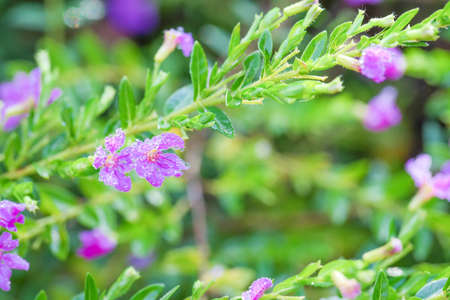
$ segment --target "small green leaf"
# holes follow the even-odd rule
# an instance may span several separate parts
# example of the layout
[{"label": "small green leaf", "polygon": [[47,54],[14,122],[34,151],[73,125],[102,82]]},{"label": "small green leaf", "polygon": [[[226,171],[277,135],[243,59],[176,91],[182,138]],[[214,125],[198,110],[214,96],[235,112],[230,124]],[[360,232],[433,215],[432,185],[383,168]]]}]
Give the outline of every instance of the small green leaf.
[{"label": "small green leaf", "polygon": [[233,29],[230,39],[228,48],[228,52],[229,56],[231,54],[233,49],[240,43],[240,23],[238,23]]},{"label": "small green leaf", "polygon": [[348,36],[347,32],[352,25],[352,23],[350,22],[345,22],[336,27],[332,32],[329,39],[328,50],[329,53],[332,53],[347,40]]},{"label": "small green leaf", "polygon": [[[359,29],[364,19],[365,11],[363,10],[358,10],[358,13],[353,22],[349,28],[347,32],[347,35],[350,37]],[[330,39],[331,41],[331,36]]]},{"label": "small green leaf", "polygon": [[155,300],[159,294],[160,294],[164,287],[164,284],[152,284],[140,290],[131,297],[130,300]]},{"label": "small green leaf", "polygon": [[70,242],[68,232],[63,224],[56,224],[51,226],[50,231],[50,249],[53,255],[55,255],[58,259],[62,260],[66,259],[69,253],[70,247]]},{"label": "small green leaf", "polygon": [[16,132],[12,132],[14,133],[9,134],[5,144],[4,153],[5,159],[4,157],[4,162],[8,170],[12,170],[15,166],[16,159],[15,158],[20,148],[20,139]]},{"label": "small green leaf", "polygon": [[426,299],[430,297],[435,296],[442,292],[445,285],[448,279],[446,278],[442,278],[444,279],[440,279],[429,282],[418,291],[415,296],[420,298],[422,299]]},{"label": "small green leaf", "polygon": [[300,273],[285,280],[276,285],[273,290],[274,293],[284,290],[290,289],[294,287],[304,279],[308,278],[322,267],[320,261],[312,263],[311,263],[306,266]]},{"label": "small green leaf", "polygon": [[210,283],[205,283],[198,280],[194,283],[192,291],[192,300],[200,300],[201,298],[206,292],[213,283],[213,281],[209,282]]},{"label": "small green leaf", "polygon": [[380,271],[377,275],[376,279],[373,293],[372,298],[372,300],[382,300],[387,299],[389,292],[389,283],[386,275],[384,271]]},{"label": "small green leaf", "polygon": [[226,114],[223,111],[216,107],[208,107],[207,110],[215,114],[215,124],[211,128],[226,136],[230,138],[234,137],[234,129],[230,120]]},{"label": "small green leaf", "polygon": [[261,67],[261,54],[258,52],[254,52],[248,56],[245,60],[243,64],[245,73],[245,76],[243,80],[243,86],[244,86],[254,81],[258,75],[260,71]]},{"label": "small green leaf", "polygon": [[272,57],[273,43],[272,38],[270,32],[266,29],[261,36],[258,42],[258,48],[262,55],[263,55],[264,61],[265,70],[267,70],[270,63],[271,55]]},{"label": "small green leaf", "polygon": [[45,291],[43,290],[41,290],[36,296],[34,299],[35,300],[47,300],[47,295]]},{"label": "small green leaf", "polygon": [[322,32],[316,35],[310,42],[305,49],[301,58],[304,61],[315,60],[321,56],[324,52],[326,46],[327,40],[327,33],[326,31],[322,31]]},{"label": "small green leaf", "polygon": [[209,86],[212,86],[216,84],[217,82],[218,76],[217,78],[218,72],[218,64],[216,61],[210,71],[209,80]]},{"label": "small green leaf", "polygon": [[398,17],[393,25],[384,33],[384,37],[386,37],[393,33],[399,32],[400,31],[407,26],[414,17],[418,12],[420,8],[416,8],[408,11],[404,13]]},{"label": "small green leaf", "polygon": [[68,106],[66,104],[61,113],[61,118],[63,126],[65,127],[67,132],[67,137],[68,135],[69,139],[74,139],[76,133],[74,124],[73,113],[73,109]]},{"label": "small green leaf", "polygon": [[113,284],[105,295],[104,300],[113,300],[118,298],[126,294],[136,280],[140,278],[140,276],[138,272],[132,267],[128,267],[125,271],[123,271],[119,277]]},{"label": "small green leaf", "polygon": [[194,45],[193,50],[191,55],[190,66],[190,74],[194,92],[194,101],[197,100],[201,93],[207,86],[208,72],[208,65],[206,56],[203,49],[201,45],[196,41]]},{"label": "small green leaf", "polygon": [[124,76],[121,81],[119,85],[119,101],[118,99],[119,107],[119,115],[121,123],[122,128],[126,128],[131,125],[135,117],[136,113],[136,104],[134,94],[130,83],[128,79]]},{"label": "small green leaf", "polygon": [[84,300],[98,300],[98,291],[94,279],[88,272],[85,279],[84,296]]},{"label": "small green leaf", "polygon": [[108,109],[112,103],[114,99],[116,92],[116,90],[111,86],[106,85],[108,86],[105,86],[104,90],[97,104],[96,111],[96,116],[100,115]]},{"label": "small green leaf", "polygon": [[166,101],[163,108],[163,115],[165,116],[175,111],[177,111],[193,103],[193,90],[192,85],[186,85],[179,89],[174,92]]},{"label": "small green leaf", "polygon": [[179,286],[178,284],[177,286],[176,286],[170,290],[159,299],[160,300],[169,300],[174,293],[178,290]]},{"label": "small green leaf", "polygon": [[232,96],[232,93],[228,90],[227,90],[225,98],[225,103],[227,107],[238,107],[240,106],[242,102],[241,99],[237,98]]}]

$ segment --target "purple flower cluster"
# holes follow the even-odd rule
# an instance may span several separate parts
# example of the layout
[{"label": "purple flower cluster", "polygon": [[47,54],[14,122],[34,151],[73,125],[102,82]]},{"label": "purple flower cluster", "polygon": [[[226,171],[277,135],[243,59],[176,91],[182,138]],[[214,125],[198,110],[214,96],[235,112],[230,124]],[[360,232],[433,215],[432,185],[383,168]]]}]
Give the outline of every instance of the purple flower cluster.
[{"label": "purple flower cluster", "polygon": [[426,198],[428,199],[434,196],[450,201],[450,161],[448,161],[444,164],[439,172],[433,176],[430,169],[431,169],[432,161],[431,156],[427,154],[419,154],[416,158],[412,158],[407,161],[405,165],[405,168],[414,181],[416,186],[422,191],[426,192]]},{"label": "purple flower cluster", "polygon": [[368,103],[366,111],[364,118],[364,124],[367,129],[371,131],[382,131],[387,129],[400,123],[402,116],[400,109],[396,106],[397,90],[393,87],[390,86],[386,87],[376,96]]},{"label": "purple flower cluster", "polygon": [[90,231],[84,231],[79,234],[79,238],[82,244],[82,246],[78,249],[77,253],[79,256],[89,260],[98,258],[107,254],[114,250],[117,244],[115,240],[98,228]]},{"label": "purple flower cluster", "polygon": [[345,0],[346,3],[350,6],[356,7],[361,6],[367,4],[371,5],[375,5],[380,3],[384,0]]},{"label": "purple flower cluster", "polygon": [[[38,105],[41,94],[41,72],[39,68],[35,68],[28,74],[21,72],[17,73],[12,81],[6,82],[0,84],[0,126],[3,130],[8,131],[15,129],[20,124],[21,120],[27,117],[30,110]],[[46,105],[53,103],[56,99],[60,97],[63,92],[57,88],[52,90]]]},{"label": "purple flower cluster", "polygon": [[173,153],[164,152],[166,150],[171,149],[184,150],[184,142],[182,138],[173,133],[164,133],[144,141],[138,140],[131,145],[120,150],[124,146],[125,138],[125,132],[121,129],[117,129],[114,135],[108,136],[105,140],[105,147],[99,146],[95,152],[93,165],[95,169],[100,169],[99,180],[110,186],[114,187],[120,191],[126,192],[131,189],[131,178],[125,174],[135,169],[137,175],[145,179],[152,185],[156,187],[160,187],[166,177],[173,176],[180,177],[188,167],[185,162]]},{"label": "purple flower cluster", "polygon": [[[19,245],[19,240],[13,240],[10,232],[3,232],[0,236],[0,289],[6,291],[10,291],[10,278],[12,274],[11,269],[28,270],[29,268],[29,264],[19,256],[13,253],[5,253],[15,250]],[[24,224],[24,217],[21,213],[25,210],[25,204],[20,204],[7,200],[2,200],[0,203],[0,226],[10,231],[17,231],[16,223]]]},{"label": "purple flower cluster", "polygon": [[159,22],[158,10],[155,4],[152,0],[107,0],[107,15],[109,23],[115,28],[122,33],[129,36],[135,36],[144,35],[156,29]]},{"label": "purple flower cluster", "polygon": [[364,50],[360,59],[360,70],[361,74],[377,83],[380,83],[386,80],[396,80],[402,77],[406,68],[406,61],[401,51],[396,48],[387,48],[377,45],[373,45]]},{"label": "purple flower cluster", "polygon": [[271,288],[273,284],[271,279],[263,277],[256,280],[252,283],[248,290],[243,293],[242,294],[242,300],[257,300],[261,298],[266,290]]}]

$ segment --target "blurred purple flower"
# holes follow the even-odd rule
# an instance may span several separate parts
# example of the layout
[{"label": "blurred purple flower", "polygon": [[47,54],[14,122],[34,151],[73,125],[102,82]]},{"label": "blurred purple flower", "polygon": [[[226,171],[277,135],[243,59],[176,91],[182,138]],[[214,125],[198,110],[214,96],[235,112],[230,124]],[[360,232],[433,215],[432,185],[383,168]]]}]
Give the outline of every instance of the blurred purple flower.
[{"label": "blurred purple flower", "polygon": [[393,87],[390,86],[386,87],[376,96],[368,103],[366,112],[364,118],[364,124],[367,129],[373,131],[382,131],[387,129],[400,123],[402,116],[401,112],[396,104],[397,90]]},{"label": "blurred purple flower", "polygon": [[242,293],[242,300],[257,300],[262,297],[264,293],[266,290],[271,288],[273,284],[271,279],[264,277],[258,279],[254,281],[246,292]]},{"label": "blurred purple flower", "polygon": [[416,186],[420,189],[426,191],[426,198],[430,198],[434,196],[443,199],[450,201],[450,161],[446,161],[439,172],[433,176],[430,169],[432,162],[431,156],[427,154],[419,154],[416,158],[412,158],[407,161],[405,165],[405,169],[410,175],[414,181]]},{"label": "blurred purple flower", "polygon": [[194,40],[191,33],[186,33],[182,27],[178,27],[180,28],[166,30],[164,33],[164,39],[163,43],[155,55],[155,61],[160,62],[164,61],[175,49],[177,46],[182,52],[185,57],[190,56],[194,45]]},{"label": "blurred purple flower", "polygon": [[354,279],[349,279],[345,277],[345,275],[338,271],[333,271],[331,275],[333,281],[336,287],[337,287],[344,298],[353,299],[357,297],[361,292],[361,287],[359,283]]},{"label": "blurred purple flower", "polygon": [[[4,82],[0,84],[0,126],[3,130],[8,131],[15,129],[20,124],[21,120],[27,117],[30,110],[38,105],[41,94],[41,72],[39,68],[35,68],[28,74],[21,72],[16,73],[13,80],[9,82]],[[57,88],[52,90],[46,105],[53,103],[63,92]]]},{"label": "blurred purple flower", "polygon": [[182,175],[182,171],[187,169],[186,163],[175,154],[162,151],[170,148],[177,149],[184,149],[184,142],[182,138],[173,133],[163,133],[163,134],[156,136],[151,139],[147,139],[144,141],[137,140],[132,146],[133,150],[132,155],[134,159],[136,167],[135,169],[137,174],[141,177],[146,179],[150,184],[156,187],[160,187],[164,181],[165,177],[172,176],[178,177]]},{"label": "blurred purple flower", "polygon": [[356,7],[361,6],[366,4],[373,5],[381,3],[384,0],[345,0],[346,3],[351,6]]},{"label": "blurred purple flower", "polygon": [[11,233],[7,232],[3,232],[0,236],[0,289],[5,291],[9,291],[11,283],[10,278],[12,274],[12,270],[10,269],[15,269],[28,271],[29,267],[29,263],[25,260],[16,254],[10,253],[4,253],[12,251],[19,246],[19,240],[13,240]]},{"label": "blurred purple flower", "polygon": [[124,174],[134,169],[134,164],[131,155],[131,148],[127,147],[119,151],[120,148],[124,145],[125,139],[125,132],[120,128],[116,130],[115,135],[111,135],[105,138],[104,146],[99,146],[96,150],[94,157],[93,167],[97,169],[101,168],[99,175],[99,180],[103,182],[104,184],[115,187],[118,191],[126,192],[131,189],[131,179]]},{"label": "blurred purple flower", "polygon": [[130,255],[129,259],[128,260],[130,265],[131,265],[137,269],[140,270],[147,268],[155,259],[155,254],[153,253],[151,253],[147,255],[142,257],[134,255]]},{"label": "blurred purple flower", "polygon": [[133,36],[144,35],[154,30],[157,26],[159,22],[159,17],[157,8],[152,0],[107,0],[107,16],[111,25],[119,31],[126,35]]},{"label": "blurred purple flower", "polygon": [[377,83],[381,83],[387,79],[392,80],[396,80],[402,77],[406,68],[406,61],[401,51],[396,48],[387,48],[377,45],[373,45],[364,50],[360,59],[360,64],[361,74]]},{"label": "blurred purple flower", "polygon": [[24,224],[24,216],[20,213],[26,209],[25,204],[21,204],[17,203],[7,200],[2,200],[0,203],[0,226],[5,228],[10,231],[17,231],[15,223]]},{"label": "blurred purple flower", "polygon": [[90,231],[84,231],[79,234],[80,242],[81,240],[82,246],[76,251],[79,256],[89,260],[98,258],[107,254],[114,250],[116,246],[116,241],[99,229],[97,228]]}]

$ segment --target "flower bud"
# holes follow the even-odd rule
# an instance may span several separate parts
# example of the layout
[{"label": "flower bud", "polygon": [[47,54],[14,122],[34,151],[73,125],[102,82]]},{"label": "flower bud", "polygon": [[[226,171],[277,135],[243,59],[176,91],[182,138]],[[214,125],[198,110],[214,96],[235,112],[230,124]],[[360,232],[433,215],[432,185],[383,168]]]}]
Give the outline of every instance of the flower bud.
[{"label": "flower bud", "polygon": [[406,34],[407,37],[412,40],[423,41],[434,41],[438,39],[438,31],[436,27],[430,24],[428,24],[418,29],[412,29],[407,31]]},{"label": "flower bud", "polygon": [[284,8],[283,12],[284,14],[285,15],[289,17],[300,13],[305,11],[306,10],[314,4],[319,4],[318,0],[304,0],[299,2],[298,2]]},{"label": "flower bud", "polygon": [[358,60],[354,58],[344,55],[341,54],[336,57],[337,64],[338,64],[347,69],[352,70],[358,72],[360,72],[360,64]]},{"label": "flower bud", "polygon": [[368,263],[372,263],[383,259],[391,256],[403,250],[403,246],[401,240],[393,237],[388,243],[383,246],[380,247],[365,253],[363,256],[363,260]]},{"label": "flower bud", "polygon": [[354,279],[350,279],[346,278],[344,274],[338,271],[333,271],[331,274],[332,281],[339,290],[343,297],[350,299],[353,299],[357,297],[361,292],[361,287],[359,283]]},{"label": "flower bud", "polygon": [[321,8],[319,4],[314,4],[308,11],[303,22],[305,28],[311,25],[320,14],[323,10],[323,8]]},{"label": "flower bud", "polygon": [[343,89],[343,85],[342,81],[340,77],[338,77],[336,78],[330,82],[326,83],[321,83],[319,84],[315,87],[315,91],[318,93],[325,94],[334,94],[342,91]]},{"label": "flower bud", "polygon": [[24,199],[25,209],[32,213],[35,213],[39,208],[37,204],[38,202],[30,197],[29,196],[25,196]]}]

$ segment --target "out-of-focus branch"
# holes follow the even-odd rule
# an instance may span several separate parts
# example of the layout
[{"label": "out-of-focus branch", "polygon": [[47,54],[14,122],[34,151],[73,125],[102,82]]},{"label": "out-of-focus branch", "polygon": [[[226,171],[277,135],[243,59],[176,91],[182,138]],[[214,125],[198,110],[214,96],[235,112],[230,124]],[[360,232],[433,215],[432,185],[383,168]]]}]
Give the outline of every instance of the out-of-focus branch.
[{"label": "out-of-focus branch", "polygon": [[206,209],[203,186],[200,173],[202,157],[206,138],[205,131],[194,133],[190,138],[187,147],[186,160],[190,165],[190,169],[186,172],[187,182],[187,196],[188,200],[191,205],[193,224],[194,237],[202,256],[202,265],[201,267],[202,271],[206,269],[209,255],[209,248],[207,232]]}]

